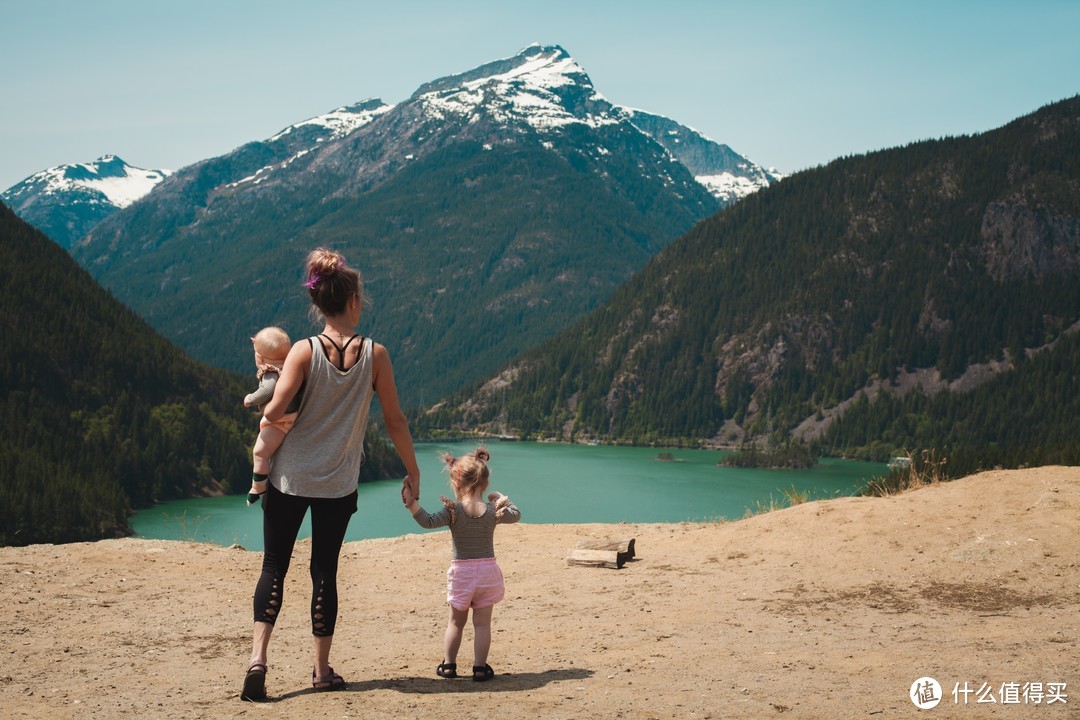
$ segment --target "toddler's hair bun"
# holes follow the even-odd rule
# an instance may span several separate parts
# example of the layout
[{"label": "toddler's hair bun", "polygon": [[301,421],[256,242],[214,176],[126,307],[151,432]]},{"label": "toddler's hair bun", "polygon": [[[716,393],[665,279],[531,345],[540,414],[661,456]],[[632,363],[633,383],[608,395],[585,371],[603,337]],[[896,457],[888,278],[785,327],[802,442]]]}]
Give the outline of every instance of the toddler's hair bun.
[{"label": "toddler's hair bun", "polygon": [[490,453],[485,449],[481,448],[475,451],[474,456],[476,459],[485,462],[490,460]]}]

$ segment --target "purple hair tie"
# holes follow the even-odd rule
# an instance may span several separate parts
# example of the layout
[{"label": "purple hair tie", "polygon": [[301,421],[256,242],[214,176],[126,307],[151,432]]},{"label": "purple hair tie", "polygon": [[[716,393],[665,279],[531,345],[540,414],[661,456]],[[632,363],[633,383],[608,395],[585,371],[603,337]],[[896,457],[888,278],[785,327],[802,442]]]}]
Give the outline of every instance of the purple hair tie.
[{"label": "purple hair tie", "polygon": [[314,289],[317,284],[322,280],[322,277],[318,275],[314,275],[308,280],[303,284],[309,289]]}]

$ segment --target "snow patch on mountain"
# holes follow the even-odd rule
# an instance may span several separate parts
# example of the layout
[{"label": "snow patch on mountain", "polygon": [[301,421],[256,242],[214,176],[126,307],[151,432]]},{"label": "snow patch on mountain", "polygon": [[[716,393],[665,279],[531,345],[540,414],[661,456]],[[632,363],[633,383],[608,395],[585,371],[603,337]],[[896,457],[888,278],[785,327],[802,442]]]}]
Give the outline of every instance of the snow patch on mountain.
[{"label": "snow patch on mountain", "polygon": [[318,146],[347,136],[384,114],[392,110],[394,106],[385,104],[378,98],[372,98],[353,105],[340,107],[332,111],[291,125],[264,141],[268,145],[279,145],[296,150],[284,160],[263,166],[252,174],[230,183],[225,186],[232,189],[244,185],[257,185],[268,179],[273,172],[285,168],[311,152]]},{"label": "snow patch on mountain", "polygon": [[352,106],[346,106],[340,107],[328,113],[291,125],[267,140],[272,143],[282,139],[291,133],[302,127],[323,127],[330,133],[327,138],[319,138],[316,142],[337,139],[345,136],[392,109],[393,105],[387,105],[376,99],[372,99]]},{"label": "snow patch on mountain", "polygon": [[124,177],[109,177],[83,182],[84,187],[100,192],[112,204],[119,208],[127,207],[148,193],[171,172],[165,171],[148,171],[137,168],[130,168],[128,174]]},{"label": "snow patch on mountain", "polygon": [[680,124],[666,117],[629,107],[617,108],[629,122],[660,144],[676,159],[689,169],[697,181],[724,204],[729,204],[781,180],[784,176],[774,169],[765,169],[727,146],[712,139],[694,128]]},{"label": "snow patch on mountain", "polygon": [[310,153],[313,150],[309,148],[301,150],[282,162],[262,167],[253,174],[226,185],[229,188],[235,188],[241,185],[249,183],[258,184],[267,179],[270,172],[286,167],[298,159]]},{"label": "snow patch on mountain", "polygon": [[715,175],[705,175],[695,176],[695,179],[717,198],[727,202],[732,202],[753,193],[762,188],[761,184],[749,178],[725,172]]}]

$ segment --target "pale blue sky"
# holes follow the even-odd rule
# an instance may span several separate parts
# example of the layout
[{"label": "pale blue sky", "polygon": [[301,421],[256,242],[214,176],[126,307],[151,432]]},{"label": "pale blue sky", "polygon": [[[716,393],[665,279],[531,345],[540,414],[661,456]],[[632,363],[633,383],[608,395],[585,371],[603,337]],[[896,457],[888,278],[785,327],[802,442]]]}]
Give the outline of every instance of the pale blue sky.
[{"label": "pale blue sky", "polygon": [[175,169],[272,135],[289,124],[371,96],[393,104],[407,98],[421,83],[514,54],[532,42],[561,45],[585,68],[599,91],[613,102],[669,116],[733,147],[756,162],[790,172],[840,157],[929,138],[985,131],[1080,91],[1080,0],[647,0],[442,0],[0,0],[3,36],[0,46],[0,190],[45,167],[115,154],[140,167]]}]

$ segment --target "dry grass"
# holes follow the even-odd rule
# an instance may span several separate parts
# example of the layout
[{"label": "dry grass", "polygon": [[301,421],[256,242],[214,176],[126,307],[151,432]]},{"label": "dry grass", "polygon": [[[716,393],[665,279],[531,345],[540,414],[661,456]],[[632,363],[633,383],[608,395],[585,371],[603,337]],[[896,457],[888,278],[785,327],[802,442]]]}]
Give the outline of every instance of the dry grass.
[{"label": "dry grass", "polygon": [[884,476],[873,478],[861,495],[880,497],[895,495],[930,485],[937,485],[949,479],[944,470],[948,460],[935,449],[907,452],[904,461]]}]

